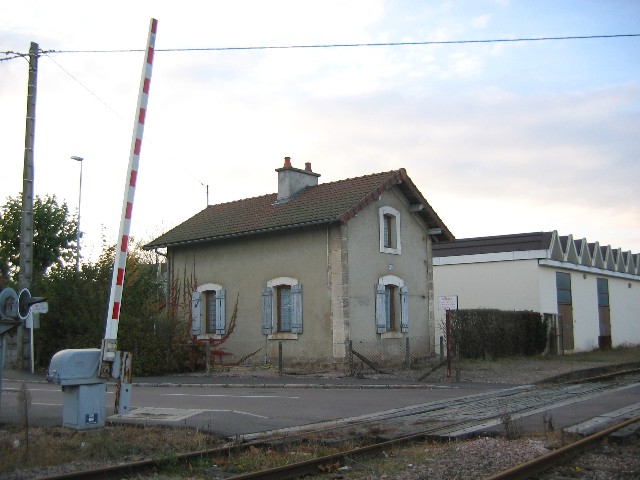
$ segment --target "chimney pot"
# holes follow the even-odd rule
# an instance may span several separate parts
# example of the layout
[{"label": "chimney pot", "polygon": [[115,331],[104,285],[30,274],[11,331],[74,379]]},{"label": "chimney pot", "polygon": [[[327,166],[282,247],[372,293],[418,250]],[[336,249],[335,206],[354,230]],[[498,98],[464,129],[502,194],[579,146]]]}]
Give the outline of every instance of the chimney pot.
[{"label": "chimney pot", "polygon": [[284,157],[285,162],[284,164],[284,168],[292,168],[291,161],[290,157]]},{"label": "chimney pot", "polygon": [[305,170],[308,171],[312,171],[311,167],[311,163],[310,162],[306,162],[305,165]]}]

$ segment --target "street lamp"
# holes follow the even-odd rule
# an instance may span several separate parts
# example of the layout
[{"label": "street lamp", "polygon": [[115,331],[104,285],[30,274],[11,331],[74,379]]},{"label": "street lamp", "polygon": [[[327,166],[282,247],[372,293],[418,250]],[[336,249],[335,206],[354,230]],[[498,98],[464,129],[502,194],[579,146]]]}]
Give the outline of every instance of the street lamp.
[{"label": "street lamp", "polygon": [[70,158],[80,163],[79,191],[78,210],[77,233],[77,248],[76,269],[79,273],[80,269],[80,239],[81,235],[80,228],[80,217],[81,205],[82,183],[83,162],[84,158],[83,157],[75,156],[71,156]]}]

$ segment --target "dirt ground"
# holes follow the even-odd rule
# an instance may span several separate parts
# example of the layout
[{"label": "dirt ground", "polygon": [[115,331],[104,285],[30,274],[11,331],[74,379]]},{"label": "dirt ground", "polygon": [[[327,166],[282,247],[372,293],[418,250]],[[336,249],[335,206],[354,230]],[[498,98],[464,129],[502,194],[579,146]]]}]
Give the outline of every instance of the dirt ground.
[{"label": "dirt ground", "polygon": [[[357,373],[368,379],[399,379],[421,383],[476,382],[511,384],[533,384],[552,380],[561,377],[567,378],[574,374],[584,375],[584,372],[599,369],[605,370],[619,365],[640,368],[640,345],[603,351],[596,351],[554,356],[518,357],[493,360],[453,360],[449,377],[446,364],[429,373],[435,366],[441,363],[439,358],[435,358],[429,364],[409,369],[391,369],[381,374],[364,365],[358,365]],[[264,378],[280,376],[276,366],[255,367],[224,367],[210,373],[220,379],[229,379],[245,377],[259,377]],[[316,378],[343,377],[347,375],[344,371],[332,370],[315,371],[309,370],[296,370],[284,368],[283,377],[308,378],[311,383]]]}]

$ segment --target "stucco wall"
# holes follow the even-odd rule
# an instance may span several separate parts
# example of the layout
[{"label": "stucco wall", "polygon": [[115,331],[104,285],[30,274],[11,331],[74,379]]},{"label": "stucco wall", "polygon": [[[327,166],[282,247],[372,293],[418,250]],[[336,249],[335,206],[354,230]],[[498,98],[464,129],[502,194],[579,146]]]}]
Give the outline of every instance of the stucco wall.
[{"label": "stucco wall", "polygon": [[436,307],[435,317],[436,321],[436,348],[439,349],[439,339],[444,336],[445,311],[437,309],[437,301],[439,296],[458,296],[458,309],[495,308],[503,310],[529,310],[538,311],[540,307],[540,285],[538,279],[538,264],[536,259],[529,260],[517,260],[505,262],[492,262],[452,265],[440,265],[434,267],[434,287]]},{"label": "stucco wall", "polygon": [[[262,290],[270,279],[281,277],[291,277],[297,279],[302,286],[303,310],[303,333],[298,335],[298,340],[285,340],[285,355],[293,351],[303,355],[314,351],[331,353],[330,297],[328,289],[327,256],[327,227],[301,229],[294,232],[264,235],[259,238],[241,238],[213,244],[171,250],[175,278],[180,280],[185,269],[188,277],[194,269],[198,285],[213,283],[221,285],[226,291],[226,318],[229,323],[236,297],[240,293],[236,326],[233,335],[225,345],[225,349],[239,355],[264,347],[266,338],[262,333]],[[272,357],[277,355],[277,342],[270,342],[268,354]],[[264,351],[258,355],[264,357]]]},{"label": "stucco wall", "polygon": [[[459,309],[476,308],[497,308],[505,310],[538,310],[540,306],[540,296],[538,280],[538,268],[537,259],[502,262],[492,262],[456,265],[442,265],[434,267],[434,289],[437,301],[437,296],[458,296],[458,305]],[[444,319],[444,311],[439,311],[435,316],[440,320]]]},{"label": "stucco wall", "polygon": [[[386,192],[349,222],[348,246],[349,250],[349,294],[351,339],[363,342],[374,342],[386,341],[388,345],[394,343],[404,349],[404,338],[433,338],[433,322],[429,323],[429,309],[427,279],[427,237],[425,224],[416,214],[409,212],[406,198],[394,187]],[[408,333],[380,334],[376,333],[375,320],[375,286],[380,278],[391,274],[402,279],[409,290],[409,310],[410,324]],[[400,212],[400,232],[401,254],[380,253],[380,226],[379,209],[384,206],[390,206]],[[424,342],[423,346],[416,342],[412,344],[417,348],[423,348],[423,355],[430,355],[432,342]]]}]

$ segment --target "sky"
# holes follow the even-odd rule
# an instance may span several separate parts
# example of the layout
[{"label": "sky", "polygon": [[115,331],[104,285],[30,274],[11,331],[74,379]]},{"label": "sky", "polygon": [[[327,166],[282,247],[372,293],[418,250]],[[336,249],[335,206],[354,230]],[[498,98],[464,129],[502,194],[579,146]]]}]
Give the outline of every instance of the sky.
[{"label": "sky", "polygon": [[223,48],[451,41],[640,34],[640,2],[633,0],[520,0],[355,0],[113,1],[107,2],[28,0],[0,3],[0,205],[22,190],[28,65],[24,58],[8,59],[6,52],[28,53],[32,41],[46,53],[39,57],[34,159],[34,193],[38,196],[54,195],[75,214],[78,208],[80,164],[69,157],[83,156],[81,220],[83,258],[96,259],[105,244],[116,244],[145,47],[151,17],[158,20],[156,48],[131,228],[134,239],[146,243],[209,205],[277,192],[277,169],[288,155],[296,168],[310,162],[321,183],[403,168],[456,238],[555,230],[625,251],[640,253],[640,37],[599,38],[544,41],[236,50]]}]

